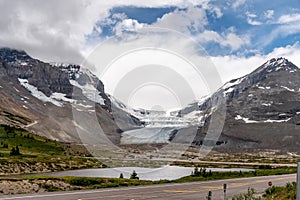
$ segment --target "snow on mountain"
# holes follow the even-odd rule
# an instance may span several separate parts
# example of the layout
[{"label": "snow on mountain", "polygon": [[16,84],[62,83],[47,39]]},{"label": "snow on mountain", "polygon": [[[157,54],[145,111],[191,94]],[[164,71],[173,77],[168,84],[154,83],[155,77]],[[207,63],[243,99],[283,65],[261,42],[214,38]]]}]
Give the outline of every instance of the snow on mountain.
[{"label": "snow on mountain", "polygon": [[102,96],[98,95],[101,93],[92,85],[87,83],[84,85],[80,85],[77,81],[73,80],[70,80],[70,82],[72,85],[77,87],[81,89],[84,96],[88,98],[90,100],[101,105],[105,105],[105,101]]},{"label": "snow on mountain", "polygon": [[64,105],[61,102],[57,101],[53,98],[47,96],[42,92],[37,89],[38,88],[34,86],[29,84],[27,79],[22,79],[18,78],[19,81],[22,86],[26,88],[30,93],[31,91],[32,96],[33,96],[44,102],[49,102],[57,106],[61,107]]}]

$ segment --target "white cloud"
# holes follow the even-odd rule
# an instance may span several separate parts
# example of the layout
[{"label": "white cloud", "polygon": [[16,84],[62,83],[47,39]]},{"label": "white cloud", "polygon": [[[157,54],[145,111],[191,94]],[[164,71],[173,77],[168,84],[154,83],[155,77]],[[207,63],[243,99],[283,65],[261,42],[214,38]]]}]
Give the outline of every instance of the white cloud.
[{"label": "white cloud", "polygon": [[265,18],[270,19],[272,19],[274,15],[274,10],[268,10],[264,12],[264,14]]},{"label": "white cloud", "polygon": [[250,18],[247,19],[248,24],[255,26],[262,25],[262,22],[254,20],[253,20]]},{"label": "white cloud", "polygon": [[211,6],[209,10],[211,10],[215,17],[217,18],[221,18],[223,15],[222,11],[219,7],[213,6]]},{"label": "white cloud", "polygon": [[245,14],[246,14],[247,18],[248,25],[249,24],[255,26],[262,25],[262,22],[255,20],[253,19],[258,17],[257,16],[257,15],[253,13],[251,13],[247,11]]},{"label": "white cloud", "polygon": [[[105,84],[107,92],[127,103],[129,97],[134,90],[128,90],[131,88],[136,89],[140,86],[148,83],[157,85],[157,81],[165,86],[173,89],[176,97],[177,94],[182,105],[186,105],[197,98],[198,99],[209,92],[205,80],[208,79],[214,82],[209,86],[216,89],[215,84],[218,83],[215,71],[211,70],[211,65],[205,61],[207,57],[203,49],[194,42],[192,38],[186,37],[183,34],[165,29],[159,29],[149,28],[148,30],[142,29],[135,34],[125,33],[121,35],[116,39],[112,39],[104,43],[94,50],[94,51],[87,60],[97,66],[95,72]],[[152,100],[145,96],[143,102],[149,104],[145,107],[151,107],[149,103],[159,102],[165,96],[157,91],[151,96],[156,97]],[[171,102],[165,102],[165,105],[160,105],[167,108]],[[138,106],[135,101],[130,104],[135,107]],[[199,73],[199,70],[206,75],[202,77]],[[199,64],[203,67],[200,69],[196,68]],[[156,70],[151,71],[153,66]],[[150,83],[149,78],[152,78]],[[138,83],[135,81],[141,81]]]},{"label": "white cloud", "polygon": [[83,59],[78,49],[82,49],[85,42],[85,35],[91,32],[95,23],[101,16],[105,16],[107,14],[105,10],[99,11],[98,6],[86,1],[72,0],[60,1],[57,0],[44,2],[36,0],[26,1],[27,2],[15,0],[17,1],[0,1],[0,27],[2,31],[0,33],[0,46],[7,46],[26,50],[35,57],[48,61],[52,60],[59,61],[79,62]]},{"label": "white cloud", "polygon": [[280,24],[286,24],[295,22],[300,21],[300,14],[296,13],[298,14],[281,15],[283,16],[279,17],[278,22]]},{"label": "white cloud", "polygon": [[221,44],[226,46],[230,46],[232,50],[236,50],[240,48],[241,46],[245,44],[249,44],[249,38],[247,36],[241,37],[237,35],[234,33],[230,33],[226,35],[225,40],[222,41]]},{"label": "white cloud", "polygon": [[144,24],[143,23],[139,23],[137,20],[131,19],[124,19],[124,20],[116,25],[115,30],[116,34],[118,35],[125,31],[134,31],[134,32],[139,30],[140,29],[144,27]]},{"label": "white cloud", "polygon": [[246,0],[237,0],[232,4],[232,8],[235,9],[236,9],[241,6],[245,4]]},{"label": "white cloud", "polygon": [[220,44],[222,46],[228,46],[234,51],[238,49],[242,46],[250,43],[250,40],[248,36],[244,35],[245,36],[240,36],[235,33],[233,28],[229,28],[225,34],[225,32],[220,35],[220,34],[214,31],[208,30],[206,30],[201,33],[197,36],[197,40],[201,43],[210,42],[216,42]]},{"label": "white cloud", "polygon": [[151,26],[156,27],[167,28],[185,33],[190,33],[190,30],[197,31],[201,29],[208,23],[205,10],[203,8],[195,7],[191,7],[191,6],[186,9],[188,10],[178,10],[178,9],[173,12],[165,14],[160,18]]},{"label": "white cloud", "polygon": [[273,51],[266,55],[259,55],[259,54],[249,57],[242,57],[231,55],[233,56],[223,56],[211,57],[211,58],[215,65],[218,70],[223,82],[224,83],[232,79],[238,78],[250,73],[268,60],[272,58],[282,57],[286,58],[293,63],[299,67],[300,67],[300,60],[299,56],[300,52],[300,43],[296,43],[293,45],[288,45],[284,47],[276,48]]},{"label": "white cloud", "polygon": [[251,13],[248,11],[245,13],[248,18],[256,18],[258,16],[256,14],[252,13]]},{"label": "white cloud", "polygon": [[265,35],[265,36],[261,38],[260,42],[259,42],[262,47],[266,46],[270,44],[276,39],[280,37],[285,37],[290,35],[297,34],[300,32],[300,21],[292,23],[284,24],[283,24],[279,26],[273,30],[271,31],[269,35]]},{"label": "white cloud", "polygon": [[[163,0],[165,1],[157,0],[149,1],[131,0],[123,1],[119,0],[113,1],[74,0],[66,0],[62,1],[58,0],[47,1],[31,0],[26,1],[18,0],[12,1],[0,1],[0,46],[7,46],[25,50],[34,57],[47,61],[68,62],[80,63],[83,59],[82,52],[85,52],[90,47],[86,45],[86,36],[95,32],[95,36],[102,32],[101,28],[95,26],[95,23],[108,17],[110,13],[110,9],[117,6],[126,6],[147,7],[152,8],[176,6],[182,8],[209,3],[209,0]],[[134,25],[138,23],[132,22]]]}]

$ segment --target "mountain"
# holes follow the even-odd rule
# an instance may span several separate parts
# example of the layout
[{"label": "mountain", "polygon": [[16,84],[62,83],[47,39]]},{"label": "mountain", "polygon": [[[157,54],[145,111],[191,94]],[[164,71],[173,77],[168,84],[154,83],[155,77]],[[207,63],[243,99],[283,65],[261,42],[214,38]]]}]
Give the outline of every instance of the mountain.
[{"label": "mountain", "polygon": [[111,102],[105,92],[103,83],[87,69],[81,66],[72,64],[60,64],[46,63],[29,56],[26,52],[14,49],[6,48],[0,48],[0,123],[21,127],[52,139],[67,142],[76,142],[80,143],[81,139],[77,133],[78,125],[74,120],[74,111],[84,113],[84,117],[79,120],[86,121],[94,121],[95,115],[101,126],[101,127],[109,139],[115,143],[119,143],[120,139],[120,132],[124,129],[129,129],[141,125],[139,120],[127,113],[120,112],[117,124],[111,111]]},{"label": "mountain", "polygon": [[[299,152],[300,130],[300,69],[285,58],[275,58],[268,61],[248,75],[228,82],[213,94],[178,111],[166,112],[131,108],[106,93],[102,82],[89,70],[81,66],[73,64],[47,63],[33,58],[23,51],[7,48],[0,48],[0,124],[6,124],[20,127],[51,139],[67,142],[83,143],[82,136],[92,139],[99,134],[99,128],[93,126],[93,122],[99,124],[105,135],[111,142],[118,145],[152,143],[192,144],[196,148],[216,145],[215,150],[227,152],[254,151],[267,150],[287,152]],[[219,137],[209,137],[213,129],[221,128],[224,120],[224,126]],[[224,118],[214,118],[222,111],[225,115]]]},{"label": "mountain", "polygon": [[[226,104],[226,115],[224,127],[220,137],[214,144],[218,144],[215,150],[222,151],[229,151],[238,152],[242,150],[252,150],[267,149],[285,152],[290,151],[299,152],[300,134],[300,69],[285,58],[275,58],[268,61],[251,73],[245,76],[228,82],[211,96],[180,111],[181,116],[193,112],[197,112],[206,113],[204,126],[199,127],[197,134],[193,142],[194,145],[202,145],[205,139],[211,119],[211,114],[217,109],[212,106],[212,102],[219,97],[224,97]],[[182,142],[178,139],[177,142]]]}]

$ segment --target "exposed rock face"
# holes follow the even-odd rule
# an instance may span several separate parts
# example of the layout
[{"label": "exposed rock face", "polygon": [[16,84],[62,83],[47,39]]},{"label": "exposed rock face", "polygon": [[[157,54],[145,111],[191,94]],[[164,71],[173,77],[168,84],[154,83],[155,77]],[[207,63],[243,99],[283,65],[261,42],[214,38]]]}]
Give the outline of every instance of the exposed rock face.
[{"label": "exposed rock face", "polygon": [[286,59],[282,58],[278,58],[270,60],[251,73],[238,79],[231,80],[210,97],[206,98],[203,102],[196,103],[185,109],[180,112],[182,115],[196,110],[205,113],[205,125],[198,128],[198,133],[193,143],[197,145],[202,145],[211,119],[211,113],[214,112],[212,106],[212,99],[216,99],[221,96],[226,97],[226,108],[227,106],[225,126],[219,140],[213,142],[221,144],[217,149],[227,151],[240,151],[241,148],[252,149],[274,149],[282,151],[300,151],[297,147],[299,145],[300,137],[300,69]]},{"label": "exposed rock face", "polygon": [[[87,114],[83,120],[91,120],[95,115],[104,131],[112,142],[118,144],[120,137],[120,128],[118,124],[125,124],[127,129],[140,125],[140,123],[137,119],[129,120],[132,116],[122,111],[119,118],[120,122],[116,123],[111,112],[111,104],[110,100],[105,93],[103,83],[94,75],[89,70],[73,64],[54,64],[46,63],[30,57],[25,52],[7,48],[2,48],[0,51],[0,97],[0,123],[16,125],[52,139],[68,142],[80,142],[80,138],[77,134],[76,125],[74,122],[72,109],[75,104],[78,112],[86,112]],[[82,104],[94,105],[92,110]],[[128,121],[133,123],[127,123]]]}]

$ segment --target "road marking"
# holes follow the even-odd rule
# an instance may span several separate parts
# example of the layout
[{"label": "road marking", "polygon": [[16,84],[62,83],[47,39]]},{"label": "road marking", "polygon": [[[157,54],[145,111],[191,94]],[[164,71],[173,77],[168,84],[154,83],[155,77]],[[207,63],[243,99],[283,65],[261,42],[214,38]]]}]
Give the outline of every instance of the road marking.
[{"label": "road marking", "polygon": [[[101,195],[101,193],[112,192],[130,191],[131,193],[137,190],[142,189],[158,189],[160,188],[161,190],[167,187],[184,186],[192,186],[197,187],[211,183],[217,184],[218,183],[222,183],[232,181],[243,181],[251,179],[252,182],[242,183],[239,184],[255,184],[255,181],[259,181],[262,179],[267,180],[275,180],[290,179],[291,177],[296,179],[296,174],[290,174],[288,175],[278,175],[259,177],[245,178],[235,179],[219,180],[204,182],[196,182],[168,184],[157,185],[147,186],[140,186],[124,188],[118,188],[95,190],[82,191],[68,192],[55,193],[41,194],[30,195],[12,196],[8,196],[0,197],[0,199],[5,200],[32,198],[42,198],[44,199],[48,197],[53,197],[58,196],[56,197],[75,195],[93,194],[97,194]],[[282,176],[280,178],[276,177],[278,176]],[[200,193],[204,191],[199,191]]]},{"label": "road marking", "polygon": [[224,187],[220,186],[200,186],[200,188],[207,189],[221,189]]},{"label": "road marking", "polygon": [[192,193],[199,192],[199,190],[163,190],[163,192],[170,193]]}]

